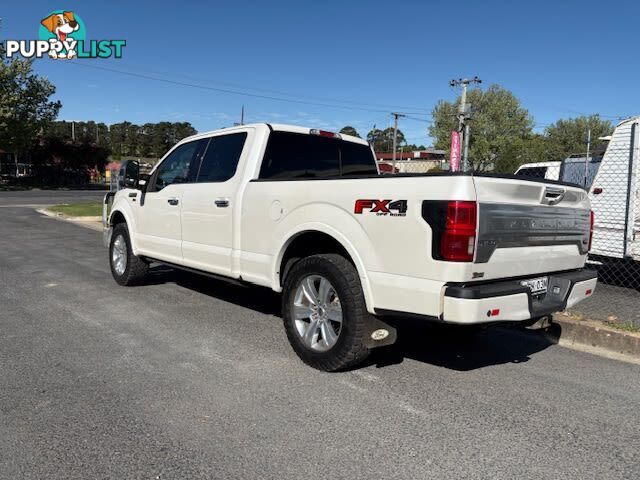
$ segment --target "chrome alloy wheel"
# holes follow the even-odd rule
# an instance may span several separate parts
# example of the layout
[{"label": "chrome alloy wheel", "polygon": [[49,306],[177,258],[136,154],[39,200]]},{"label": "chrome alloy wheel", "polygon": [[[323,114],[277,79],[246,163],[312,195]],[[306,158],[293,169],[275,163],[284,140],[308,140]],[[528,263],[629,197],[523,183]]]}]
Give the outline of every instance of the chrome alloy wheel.
[{"label": "chrome alloy wheel", "polygon": [[293,305],[293,317],[296,330],[306,347],[316,351],[325,352],[332,348],[337,342],[342,329],[343,312],[338,295],[329,280],[319,275],[310,275],[303,278],[296,290]]},{"label": "chrome alloy wheel", "polygon": [[127,245],[123,235],[118,235],[113,243],[111,258],[112,264],[115,271],[118,276],[123,275],[126,269],[127,265]]}]

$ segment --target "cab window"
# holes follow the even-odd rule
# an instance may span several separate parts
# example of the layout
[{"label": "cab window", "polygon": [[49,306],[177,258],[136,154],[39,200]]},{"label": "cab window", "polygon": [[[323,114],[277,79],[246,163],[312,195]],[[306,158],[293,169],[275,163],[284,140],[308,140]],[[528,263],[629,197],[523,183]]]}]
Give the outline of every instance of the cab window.
[{"label": "cab window", "polygon": [[170,185],[178,183],[186,183],[190,181],[190,177],[191,167],[201,146],[202,141],[193,141],[179,146],[166,157],[158,167],[154,175],[154,179],[152,183],[153,191],[159,191]]}]

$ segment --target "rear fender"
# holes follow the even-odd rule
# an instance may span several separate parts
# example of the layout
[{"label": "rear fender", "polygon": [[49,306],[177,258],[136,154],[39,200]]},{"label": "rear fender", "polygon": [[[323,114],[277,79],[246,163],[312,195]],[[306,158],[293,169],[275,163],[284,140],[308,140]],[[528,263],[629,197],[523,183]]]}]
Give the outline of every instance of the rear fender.
[{"label": "rear fender", "polygon": [[374,313],[373,297],[371,292],[370,283],[368,278],[363,260],[354,246],[344,235],[334,228],[324,223],[316,222],[309,222],[297,226],[291,230],[284,236],[277,249],[278,254],[274,257],[271,268],[272,276],[272,289],[280,293],[282,289],[280,282],[280,266],[285,253],[288,247],[295,238],[302,233],[311,232],[319,232],[328,235],[337,241],[347,252],[353,261],[360,278],[367,308],[370,313]]}]

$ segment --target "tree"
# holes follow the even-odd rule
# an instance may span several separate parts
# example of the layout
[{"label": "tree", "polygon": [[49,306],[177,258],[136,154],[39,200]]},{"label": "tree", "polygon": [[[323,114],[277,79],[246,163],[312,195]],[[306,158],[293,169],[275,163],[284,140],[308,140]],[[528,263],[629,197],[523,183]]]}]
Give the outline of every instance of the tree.
[{"label": "tree", "polygon": [[[527,110],[521,106],[520,101],[509,91],[497,85],[492,85],[485,91],[478,88],[468,91],[467,102],[471,104],[473,115],[470,124],[469,159],[474,170],[479,171],[492,170],[498,172],[513,173],[519,164],[526,163],[525,147],[535,137],[532,130],[533,119]],[[435,140],[435,147],[449,151],[452,131],[458,129],[458,121],[456,116],[460,102],[460,97],[454,103],[440,100],[432,111],[433,123],[429,128],[429,133]]]},{"label": "tree", "polygon": [[587,133],[590,128],[591,131],[591,141],[592,151],[602,145],[602,141],[598,140],[599,137],[610,135],[613,130],[613,126],[610,121],[601,119],[598,114],[587,116],[581,116],[570,119],[562,119],[549,126],[545,129],[546,147],[548,156],[548,160],[562,160],[573,154],[586,154]]},{"label": "tree", "polygon": [[[374,151],[379,152],[393,152],[393,143],[394,129],[390,127],[384,130],[380,130],[376,128],[372,129],[367,135],[367,141],[373,145]],[[397,130],[397,147],[401,147],[406,143],[404,135],[400,129]]]},{"label": "tree", "polygon": [[51,101],[50,97],[55,93],[55,86],[46,79],[38,76],[32,70],[32,61],[15,58],[7,61],[3,56],[0,60],[0,148],[4,150],[18,154],[26,153],[34,143],[47,124],[55,119],[61,107],[61,103],[57,101]]},{"label": "tree", "polygon": [[347,125],[342,128],[339,132],[339,133],[352,136],[359,138],[361,138],[357,131],[353,126]]},{"label": "tree", "polygon": [[86,183],[89,179],[91,171],[99,172],[103,170],[107,162],[108,152],[105,148],[98,146],[94,143],[80,142],[72,142],[59,137],[48,137],[43,139],[30,150],[33,171],[41,184],[50,186],[75,185]]},{"label": "tree", "polygon": [[175,143],[183,139],[196,134],[197,132],[195,128],[188,122],[182,122],[178,123],[173,123]]},{"label": "tree", "polygon": [[410,144],[406,144],[402,146],[402,147],[405,152],[425,150],[427,148],[423,145]]},{"label": "tree", "polygon": [[374,150],[378,151],[375,147],[376,143],[381,136],[382,135],[382,131],[378,129],[374,127],[373,129],[369,131],[366,138],[369,143],[370,144],[374,146]]}]

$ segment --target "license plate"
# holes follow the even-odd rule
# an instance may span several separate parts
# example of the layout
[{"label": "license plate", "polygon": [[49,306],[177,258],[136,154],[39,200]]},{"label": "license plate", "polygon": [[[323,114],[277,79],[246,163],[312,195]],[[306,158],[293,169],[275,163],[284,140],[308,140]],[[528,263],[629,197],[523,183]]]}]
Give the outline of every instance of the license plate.
[{"label": "license plate", "polygon": [[526,286],[531,290],[532,294],[539,294],[546,293],[548,285],[548,277],[533,278],[535,279],[524,280],[520,282],[522,286]]}]

